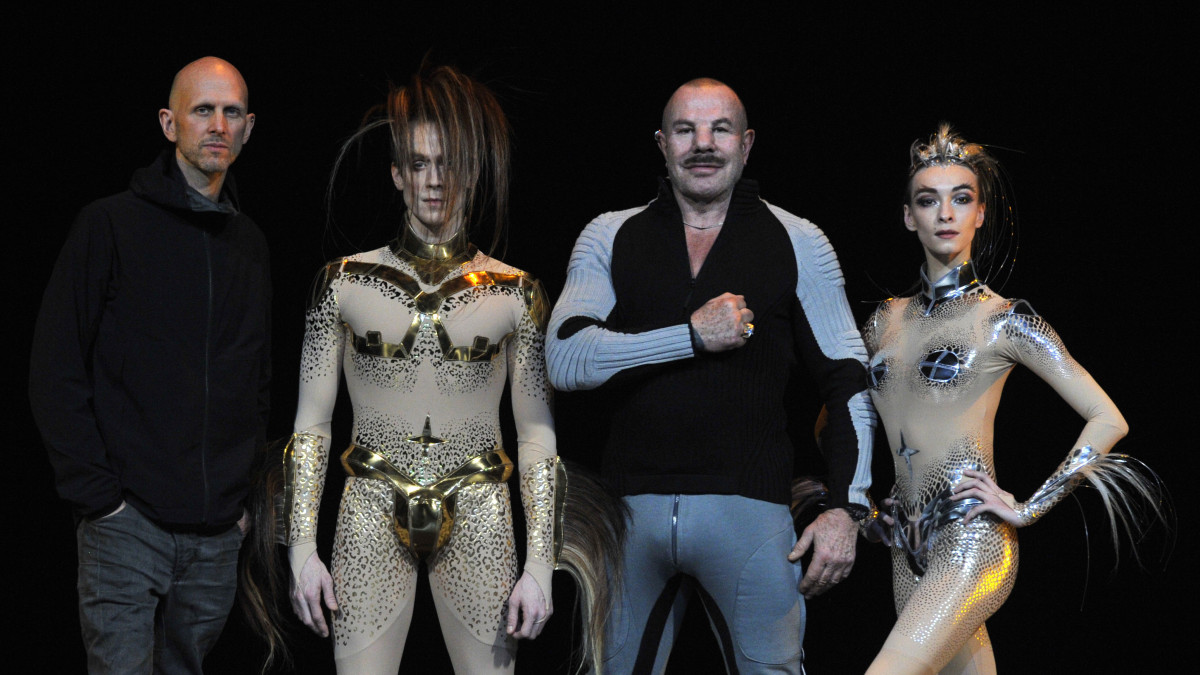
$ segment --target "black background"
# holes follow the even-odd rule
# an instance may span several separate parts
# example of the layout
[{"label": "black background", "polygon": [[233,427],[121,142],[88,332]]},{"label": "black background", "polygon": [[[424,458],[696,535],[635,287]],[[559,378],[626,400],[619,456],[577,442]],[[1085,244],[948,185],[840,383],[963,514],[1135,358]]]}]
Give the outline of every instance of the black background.
[{"label": "black background", "polygon": [[[507,261],[540,277],[556,298],[577,232],[597,213],[644,204],[663,168],[652,139],[664,102],[677,85],[698,75],[720,78],[739,90],[758,136],[746,175],[759,180],[765,199],[820,224],[838,251],[856,317],[863,321],[878,300],[908,287],[924,257],[899,217],[909,142],[948,119],[970,139],[992,145],[1012,176],[1021,216],[1017,271],[1002,293],[1029,299],[1120,406],[1133,431],[1119,447],[1160,471],[1182,512],[1189,500],[1196,445],[1189,425],[1187,340],[1195,337],[1190,273],[1195,223],[1194,117],[1195,51],[1184,44],[1197,27],[1195,12],[1040,9],[895,6],[892,10],[770,9],[743,2],[714,9],[676,4],[547,13],[489,5],[431,10],[376,4],[294,2],[271,9],[214,3],[24,10],[8,15],[5,61],[10,262],[9,285],[17,301],[9,332],[13,399],[6,536],[10,601],[5,653],[33,656],[36,672],[77,672],[83,669],[73,588],[75,555],[69,510],[59,500],[24,398],[30,332],[42,289],[74,213],[87,202],[124,189],[132,169],[147,164],[164,143],[155,121],[175,70],[196,57],[217,54],[237,64],[249,83],[257,126],[236,169],[244,209],[263,227],[272,248],[276,295],[273,436],[290,432],[307,289],[317,267],[328,258],[381,245],[393,233],[346,219],[341,224],[354,249],[327,236],[322,198],[335,150],[392,82],[404,82],[425,53],[486,80],[500,96],[515,128],[515,173]],[[1035,527],[1021,531],[1021,578],[1009,602],[988,622],[1002,673],[1169,671],[1194,631],[1191,535],[1181,527],[1172,558],[1162,560],[1172,543],[1158,531],[1142,544],[1146,568],[1112,552],[1094,493],[1081,497],[1092,537],[1084,537],[1080,509],[1067,501]],[[894,621],[885,550],[861,544],[855,574],[828,595],[809,603],[808,666],[812,674],[862,672]],[[997,423],[996,454],[1002,484],[1022,498],[1058,465],[1080,429],[1080,419],[1035,377],[1019,370],[1012,376]],[[559,451],[591,464],[606,423],[594,396],[559,397]],[[519,673],[566,672],[571,583],[556,579],[557,614],[542,638],[520,650]],[[402,669],[409,673],[448,671],[431,605],[423,597]],[[259,647],[235,613],[207,664],[213,673],[256,673]],[[701,617],[692,617],[672,659],[672,672],[715,672],[714,644]],[[299,671],[332,672],[330,647],[296,630]],[[802,444],[817,410],[812,393],[798,386],[793,421]],[[882,443],[876,457],[876,499],[886,494],[892,466]],[[349,427],[344,413],[337,421],[338,446]],[[821,467],[802,451],[809,473]],[[324,518],[324,552],[332,518]]]}]

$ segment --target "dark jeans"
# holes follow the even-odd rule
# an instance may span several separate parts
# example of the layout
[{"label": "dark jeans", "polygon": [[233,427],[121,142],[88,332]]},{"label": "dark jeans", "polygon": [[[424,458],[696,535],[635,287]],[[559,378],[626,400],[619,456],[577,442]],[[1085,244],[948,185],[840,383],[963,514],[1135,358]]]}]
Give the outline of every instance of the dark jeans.
[{"label": "dark jeans", "polygon": [[238,554],[242,536],[237,526],[217,535],[168,532],[157,526],[128,504],[118,513],[101,519],[81,522],[77,529],[79,568],[77,588],[80,600],[80,618],[90,673],[202,673],[202,660],[218,639],[234,600]]}]

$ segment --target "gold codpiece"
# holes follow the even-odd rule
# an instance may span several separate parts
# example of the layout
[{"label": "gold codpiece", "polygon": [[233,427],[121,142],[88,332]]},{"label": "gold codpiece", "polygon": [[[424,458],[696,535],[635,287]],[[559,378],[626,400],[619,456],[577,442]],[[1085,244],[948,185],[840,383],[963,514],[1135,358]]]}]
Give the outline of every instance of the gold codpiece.
[{"label": "gold codpiece", "polygon": [[388,358],[409,358],[421,326],[428,323],[435,329],[444,361],[489,361],[495,358],[507,336],[496,343],[491,343],[486,336],[476,336],[470,346],[455,346],[443,323],[440,310],[447,299],[472,287],[485,286],[496,286],[522,289],[527,305],[534,311],[545,314],[546,303],[537,283],[531,281],[524,275],[482,271],[470,272],[446,281],[436,291],[426,292],[421,289],[416,279],[398,270],[378,264],[348,261],[341,265],[341,272],[350,275],[368,276],[385,282],[402,291],[412,299],[415,311],[411,322],[400,344],[383,342],[379,331],[369,331],[365,336],[353,335],[354,348],[358,353]]},{"label": "gold codpiece", "polygon": [[420,484],[399,470],[380,454],[358,445],[352,445],[342,454],[342,465],[350,476],[386,481],[395,490],[395,503],[393,515],[393,528],[400,540],[419,561],[438,551],[450,539],[456,514],[456,496],[458,491],[467,486],[485,482],[504,483],[512,473],[513,465],[504,451],[499,448],[470,459],[451,472],[427,485]]}]

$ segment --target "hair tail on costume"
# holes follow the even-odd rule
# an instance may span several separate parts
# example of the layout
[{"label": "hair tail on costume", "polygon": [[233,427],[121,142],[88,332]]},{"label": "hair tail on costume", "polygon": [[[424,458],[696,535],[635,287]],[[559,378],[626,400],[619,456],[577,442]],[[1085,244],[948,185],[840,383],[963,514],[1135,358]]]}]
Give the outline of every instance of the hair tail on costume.
[{"label": "hair tail on costume", "polygon": [[558,521],[561,528],[560,545],[556,568],[567,572],[574,580],[577,588],[576,607],[581,612],[582,636],[579,653],[581,671],[590,666],[591,672],[600,675],[606,623],[616,599],[620,597],[622,561],[629,511],[624,502],[604,489],[596,477],[572,464],[568,467],[559,459],[556,479],[561,496]]},{"label": "hair tail on costume", "polygon": [[794,479],[791,484],[791,493],[790,510],[793,520],[799,520],[804,513],[814,507],[818,508],[827,502],[829,491],[822,481],[814,477],[802,476]]},{"label": "hair tail on costume", "polygon": [[287,595],[289,586],[278,545],[282,544],[287,532],[283,509],[284,483],[282,456],[289,437],[284,437],[268,444],[256,460],[246,507],[249,517],[249,529],[239,562],[238,603],[251,629],[266,642],[267,654],[261,670],[264,674],[278,658],[286,669],[290,669],[291,659],[284,636],[284,616],[280,608],[280,599]]}]

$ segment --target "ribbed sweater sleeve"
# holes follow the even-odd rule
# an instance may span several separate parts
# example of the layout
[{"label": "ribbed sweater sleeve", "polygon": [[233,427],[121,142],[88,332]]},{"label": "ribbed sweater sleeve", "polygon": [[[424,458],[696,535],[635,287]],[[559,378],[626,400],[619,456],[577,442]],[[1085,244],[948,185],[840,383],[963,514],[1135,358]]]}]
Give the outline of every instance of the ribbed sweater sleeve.
[{"label": "ribbed sweater sleeve", "polygon": [[800,354],[816,380],[828,412],[829,425],[823,436],[822,449],[829,471],[830,507],[856,505],[867,508],[867,492],[871,482],[871,458],[876,416],[867,393],[865,373],[867,353],[849,306],[844,289],[844,280],[835,252],[823,232],[810,222],[770,205],[772,212],[786,228],[796,256],[797,272],[796,296],[801,308],[797,318],[796,335]]},{"label": "ribbed sweater sleeve", "polygon": [[555,388],[565,391],[591,389],[599,386],[624,369],[688,358],[694,356],[689,326],[682,324],[639,333],[626,333],[610,330],[604,322],[616,303],[610,270],[613,241],[622,224],[646,207],[603,214],[589,224],[577,240],[570,259],[566,285],[552,313],[547,336],[547,365],[551,382]]}]

